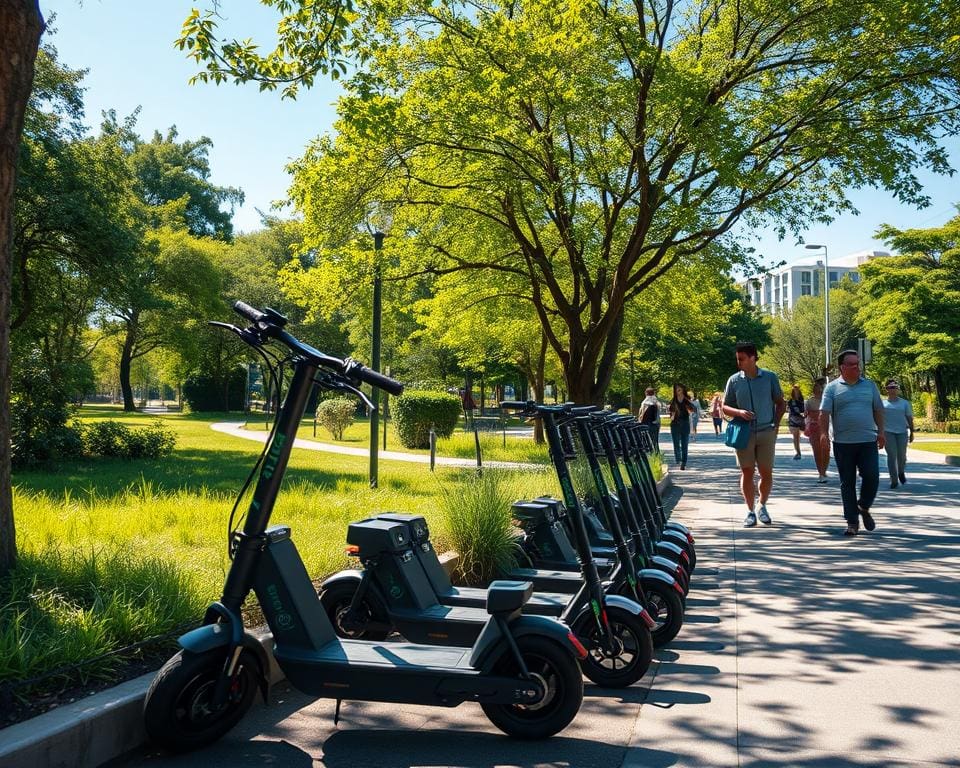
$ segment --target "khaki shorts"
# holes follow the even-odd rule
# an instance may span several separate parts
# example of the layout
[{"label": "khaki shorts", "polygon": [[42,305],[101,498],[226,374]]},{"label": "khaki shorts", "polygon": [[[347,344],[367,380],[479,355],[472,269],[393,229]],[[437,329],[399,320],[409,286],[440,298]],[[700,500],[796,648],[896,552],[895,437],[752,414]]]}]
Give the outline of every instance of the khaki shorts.
[{"label": "khaki shorts", "polygon": [[745,449],[736,451],[737,463],[739,467],[751,467],[770,468],[774,467],[775,447],[778,429],[772,428],[756,433],[751,433],[750,439]]}]

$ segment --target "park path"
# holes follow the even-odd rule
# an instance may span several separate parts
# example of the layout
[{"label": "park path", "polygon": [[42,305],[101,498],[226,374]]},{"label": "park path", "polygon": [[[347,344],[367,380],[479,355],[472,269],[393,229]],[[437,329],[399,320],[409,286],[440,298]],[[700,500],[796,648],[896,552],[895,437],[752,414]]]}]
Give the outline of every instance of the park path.
[{"label": "park path", "polygon": [[[354,447],[328,443],[297,437],[293,446],[307,450],[365,457],[369,456],[369,449],[365,447]],[[267,430],[260,431],[247,429],[245,422],[217,422],[210,425],[212,430],[240,438],[265,443],[269,434]],[[429,455],[384,450],[380,449],[377,454],[381,460],[391,460],[427,464],[431,463]],[[540,469],[540,465],[519,462],[489,461],[483,460],[483,467],[507,469]],[[435,464],[439,466],[476,467],[475,459],[435,456]]]},{"label": "park path", "polygon": [[675,487],[667,498],[675,517],[695,527],[700,562],[689,598],[685,627],[670,647],[659,651],[648,675],[631,689],[615,691],[588,685],[580,715],[561,735],[542,743],[515,742],[499,735],[474,706],[445,709],[344,702],[341,724],[333,726],[333,701],[313,701],[281,683],[274,688],[271,707],[259,707],[221,741],[197,754],[173,757],[142,752],[114,765],[190,768],[276,764],[298,768],[411,768],[418,766],[628,768],[798,766],[802,768],[887,768],[894,766],[960,766],[960,509],[960,469],[921,459],[908,465],[909,484],[896,491],[882,489],[874,508],[878,530],[851,540],[843,537],[836,477],[819,486],[809,451],[796,463],[787,436],[779,440],[775,489],[769,506],[774,525],[744,530],[733,455],[712,436],[702,435],[693,445],[687,471],[674,473]]}]

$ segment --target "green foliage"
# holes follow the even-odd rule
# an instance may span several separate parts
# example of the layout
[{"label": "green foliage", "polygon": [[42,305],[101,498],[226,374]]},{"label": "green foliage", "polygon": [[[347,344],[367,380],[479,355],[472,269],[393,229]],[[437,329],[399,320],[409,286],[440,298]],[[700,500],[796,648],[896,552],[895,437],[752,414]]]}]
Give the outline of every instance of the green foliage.
[{"label": "green foliage", "polygon": [[190,377],[183,383],[183,397],[193,412],[217,412],[242,411],[245,405],[245,389],[247,385],[247,375],[246,370],[234,367],[227,371],[221,376],[199,374]]},{"label": "green foliage", "polygon": [[334,439],[341,440],[345,429],[353,423],[356,410],[356,400],[344,398],[334,398],[322,401],[318,404],[316,412],[316,419],[318,423],[330,432]]},{"label": "green foliage", "polygon": [[[797,382],[808,392],[812,381],[824,375],[825,360],[824,301],[822,297],[800,297],[792,309],[785,309],[782,315],[774,316],[770,321],[771,345],[763,351],[761,364],[775,371],[785,386]],[[857,339],[863,335],[857,314],[859,304],[857,284],[846,279],[830,291],[831,360],[835,360],[835,354],[844,349],[857,349]]]},{"label": "green foliage", "polygon": [[89,455],[115,458],[138,459],[153,459],[168,455],[172,452],[176,444],[176,434],[159,419],[142,428],[132,428],[118,421],[107,420],[92,423],[81,428],[84,451]]},{"label": "green foliage", "polygon": [[36,353],[18,362],[11,385],[11,456],[13,467],[20,468],[37,466],[59,457],[79,455],[79,435],[66,424],[72,410],[71,403],[73,395],[70,371],[50,370]]},{"label": "green foliage", "polygon": [[924,418],[914,418],[914,427],[916,432],[940,433],[951,434],[960,434],[960,421],[938,421],[924,417]]},{"label": "green foliage", "polygon": [[940,228],[901,230],[889,226],[881,228],[879,235],[904,255],[872,260],[861,267],[862,280],[861,289],[867,299],[860,311],[859,318],[873,343],[875,369],[900,374],[906,371],[932,385],[935,396],[935,414],[941,421],[949,418],[949,395],[957,390],[957,383],[960,379],[960,216],[955,216]]},{"label": "green foliage", "polygon": [[459,556],[455,574],[459,583],[482,586],[515,565],[514,553],[516,532],[511,519],[509,486],[499,473],[487,470],[482,476],[464,474],[456,486],[444,488],[441,507],[446,515],[450,543]]},{"label": "green foliage", "polygon": [[[76,677],[78,672],[66,666],[91,660],[110,651],[167,632],[199,617],[204,605],[192,581],[176,564],[142,552],[134,552],[128,546],[64,549],[52,544],[44,549],[23,551],[15,569],[0,580],[0,684],[43,676],[43,681],[28,688],[17,687],[18,696],[41,694],[46,688]],[[107,678],[120,659],[107,656],[84,666],[79,674],[85,679]]]},{"label": "green foliage", "polygon": [[438,437],[450,437],[455,429],[461,410],[461,404],[458,397],[445,393],[414,390],[406,392],[393,400],[391,407],[395,425],[402,444],[408,448],[429,448],[429,432],[432,426]]}]

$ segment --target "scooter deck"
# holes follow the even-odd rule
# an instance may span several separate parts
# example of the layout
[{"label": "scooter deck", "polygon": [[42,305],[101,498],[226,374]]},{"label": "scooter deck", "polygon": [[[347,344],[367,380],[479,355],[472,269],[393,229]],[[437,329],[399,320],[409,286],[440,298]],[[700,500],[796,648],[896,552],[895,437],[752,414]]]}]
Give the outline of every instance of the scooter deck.
[{"label": "scooter deck", "polygon": [[[560,616],[570,600],[570,594],[544,592],[535,592],[523,607],[523,613],[535,615]],[[458,587],[451,586],[449,590],[438,596],[444,605],[452,606],[477,607],[485,607],[488,591],[484,588]]]},{"label": "scooter deck", "polygon": [[315,652],[298,649],[286,649],[278,645],[274,651],[278,661],[285,660],[301,662],[334,662],[355,665],[373,665],[385,667],[427,667],[462,670],[472,670],[469,663],[471,648],[429,646],[402,642],[377,643],[345,639],[331,641]]}]

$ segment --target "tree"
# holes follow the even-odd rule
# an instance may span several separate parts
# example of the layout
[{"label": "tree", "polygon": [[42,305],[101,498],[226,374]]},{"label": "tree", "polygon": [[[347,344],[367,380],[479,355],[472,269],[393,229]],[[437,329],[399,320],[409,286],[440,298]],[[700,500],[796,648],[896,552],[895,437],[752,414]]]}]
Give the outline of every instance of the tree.
[{"label": "tree", "polygon": [[[799,298],[794,307],[771,319],[770,335],[772,343],[766,352],[765,361],[785,382],[810,382],[824,375],[826,357],[824,326],[824,302],[822,297],[807,296]],[[858,298],[857,284],[846,278],[830,292],[831,345],[835,351],[857,348],[857,340],[862,336],[861,325],[857,322]]]},{"label": "tree", "polygon": [[623,334],[625,340],[617,386],[618,391],[629,391],[629,383],[625,381],[631,351],[634,357],[633,363],[652,384],[670,384],[680,382],[697,392],[713,391],[732,373],[736,341],[751,340],[762,349],[769,340],[767,325],[756,309],[747,304],[728,276],[721,271],[723,257],[714,247],[688,263],[676,266],[665,279],[659,281],[628,306]]},{"label": "tree", "polygon": [[11,244],[13,236],[13,203],[17,180],[18,158],[26,108],[34,75],[34,65],[44,24],[37,0],[12,0],[0,4],[0,37],[5,48],[0,57],[0,576],[14,568],[17,553],[11,489],[10,416],[10,348]]},{"label": "tree", "polygon": [[162,346],[174,344],[176,339],[194,334],[201,323],[220,309],[220,289],[221,277],[218,266],[225,244],[206,238],[195,238],[184,230],[160,229],[147,234],[137,253],[108,291],[105,300],[108,317],[119,321],[115,331],[123,338],[119,368],[121,389],[125,411],[135,410],[131,381],[131,366],[136,359]]},{"label": "tree", "polygon": [[[778,1],[755,5],[722,1],[697,8],[672,2],[575,4],[562,13],[545,0],[529,0],[520,4],[435,2],[388,5],[393,25],[373,26],[379,4],[358,8],[370,23],[368,39],[355,43],[362,69],[346,83],[335,140],[315,142],[294,166],[293,198],[304,213],[309,243],[317,247],[320,262],[335,251],[344,226],[357,222],[371,200],[390,203],[409,243],[397,275],[445,274],[458,269],[523,276],[543,331],[563,367],[569,395],[578,402],[600,401],[613,375],[628,305],[673,268],[722,240],[739,220],[772,221],[794,233],[848,205],[842,189],[866,185],[885,187],[906,202],[925,203],[913,170],[922,166],[944,173],[949,164],[937,136],[960,131],[956,83],[960,66],[954,27],[960,10],[927,1],[906,6],[889,0],[860,4]],[[728,242],[729,267],[748,258]]]},{"label": "tree", "polygon": [[956,216],[941,227],[902,230],[886,225],[877,233],[902,256],[873,260],[861,266],[861,290],[867,298],[858,315],[872,343],[877,363],[889,373],[909,372],[915,375],[928,375],[932,378],[937,420],[949,419],[949,381],[956,381],[960,372],[960,216]]}]

